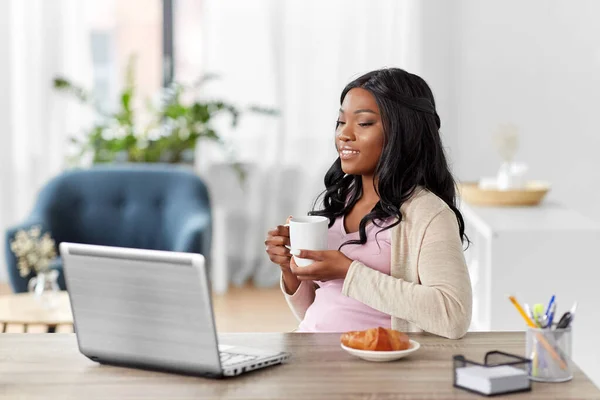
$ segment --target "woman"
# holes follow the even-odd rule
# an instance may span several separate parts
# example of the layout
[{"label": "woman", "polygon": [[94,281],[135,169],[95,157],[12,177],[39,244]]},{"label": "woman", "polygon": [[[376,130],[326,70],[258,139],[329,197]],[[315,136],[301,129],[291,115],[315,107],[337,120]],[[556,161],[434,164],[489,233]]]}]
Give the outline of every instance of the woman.
[{"label": "woman", "polygon": [[390,68],[367,73],[346,86],[341,95],[341,105],[336,127],[336,145],[339,155],[325,176],[325,189],[322,207],[310,213],[329,218],[329,251],[300,250],[297,256],[315,260],[310,266],[298,268],[285,245],[289,245],[289,229],[282,225],[269,232],[265,244],[270,260],[281,267],[282,275],[281,287],[291,309],[301,322],[298,331],[311,332],[338,332],[366,329],[379,326],[405,331],[424,331],[454,339],[462,337],[470,326],[472,301],[471,285],[463,253],[463,243],[467,242],[463,219],[455,204],[455,183],[448,166],[439,133],[440,124],[431,90],[423,79],[400,69]]}]

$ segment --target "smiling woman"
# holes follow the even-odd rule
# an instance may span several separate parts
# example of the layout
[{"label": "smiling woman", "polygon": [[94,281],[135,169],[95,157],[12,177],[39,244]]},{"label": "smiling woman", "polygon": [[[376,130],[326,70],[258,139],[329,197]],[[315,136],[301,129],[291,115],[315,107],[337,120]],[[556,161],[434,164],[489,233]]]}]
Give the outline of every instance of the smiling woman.
[{"label": "smiling woman", "polygon": [[431,90],[422,78],[400,69],[392,68],[370,72],[348,84],[342,93],[335,140],[339,156],[326,174],[322,206],[310,213],[329,218],[329,251],[294,250],[294,255],[316,261],[307,267],[298,267],[285,245],[289,245],[289,230],[283,225],[269,232],[266,242],[269,258],[281,267],[282,275],[281,287],[291,309],[300,321],[299,331],[322,332],[358,331],[380,326],[405,331],[426,331],[450,338],[461,338],[470,326],[472,302],[471,285],[463,253],[463,243],[467,242],[463,219],[455,204],[455,183],[448,167],[439,132],[440,122]]}]

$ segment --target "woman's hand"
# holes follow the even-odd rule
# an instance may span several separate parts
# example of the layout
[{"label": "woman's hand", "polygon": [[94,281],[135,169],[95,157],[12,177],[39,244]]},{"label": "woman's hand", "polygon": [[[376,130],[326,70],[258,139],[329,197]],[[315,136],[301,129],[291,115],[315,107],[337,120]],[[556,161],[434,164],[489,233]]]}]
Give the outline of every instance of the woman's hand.
[{"label": "woman's hand", "polygon": [[[290,261],[291,257],[290,252],[286,246],[290,246],[289,231],[289,227],[283,225],[279,225],[274,229],[268,232],[267,237],[265,241],[266,251],[271,261],[280,266],[281,270],[285,289],[287,293],[291,295],[295,293],[301,283],[291,271],[290,266]],[[289,222],[290,216],[287,222]]]},{"label": "woman's hand", "polygon": [[277,227],[269,231],[265,241],[266,251],[271,261],[280,266],[283,272],[290,272],[290,259],[291,257],[290,252],[286,246],[290,246],[289,231],[289,227],[282,225],[278,225]]},{"label": "woman's hand", "polygon": [[293,254],[299,257],[314,260],[311,265],[304,267],[298,267],[292,257],[290,263],[290,268],[293,274],[301,281],[305,280],[322,281],[327,281],[337,279],[344,279],[353,261],[347,257],[341,252],[337,250],[314,251],[312,250],[300,250],[298,254]]}]

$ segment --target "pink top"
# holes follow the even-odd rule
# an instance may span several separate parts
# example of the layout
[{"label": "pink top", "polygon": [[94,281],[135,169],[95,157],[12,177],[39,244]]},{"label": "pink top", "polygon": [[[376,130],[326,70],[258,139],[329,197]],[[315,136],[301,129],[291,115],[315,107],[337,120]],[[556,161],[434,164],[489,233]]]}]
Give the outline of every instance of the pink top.
[{"label": "pink top", "polygon": [[[354,330],[364,330],[377,327],[391,328],[391,316],[370,307],[341,293],[344,281],[340,279],[326,282],[316,282],[320,288],[316,290],[314,301],[306,312],[305,317],[296,332],[344,332]],[[376,235],[382,228],[376,226],[371,222],[366,226],[367,242],[363,245],[346,245],[339,250],[352,260],[356,260],[373,269],[389,275],[391,267],[391,229],[386,230]],[[359,232],[347,233],[344,226],[344,218],[340,216],[329,230],[328,237],[328,249],[333,250],[338,250],[340,245],[349,240],[359,240]]]}]

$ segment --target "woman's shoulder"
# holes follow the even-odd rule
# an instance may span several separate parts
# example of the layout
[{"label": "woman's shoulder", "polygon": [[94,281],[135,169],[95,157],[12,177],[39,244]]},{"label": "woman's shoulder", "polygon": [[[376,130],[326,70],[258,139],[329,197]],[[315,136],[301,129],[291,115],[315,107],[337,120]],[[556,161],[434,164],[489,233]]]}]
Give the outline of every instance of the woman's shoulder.
[{"label": "woman's shoulder", "polygon": [[423,187],[418,187],[410,198],[401,205],[401,211],[403,216],[407,221],[424,223],[427,224],[436,216],[445,210],[451,210],[447,203],[434,193]]}]

